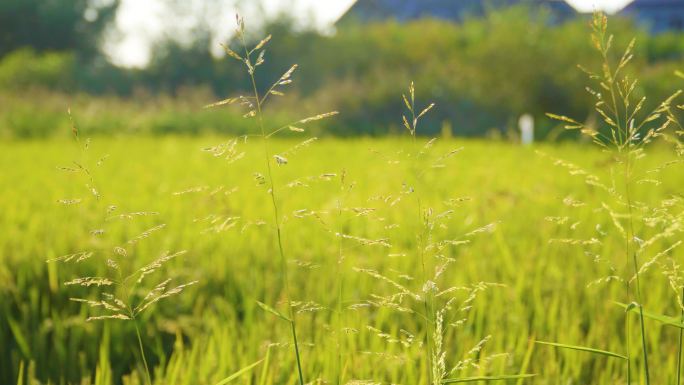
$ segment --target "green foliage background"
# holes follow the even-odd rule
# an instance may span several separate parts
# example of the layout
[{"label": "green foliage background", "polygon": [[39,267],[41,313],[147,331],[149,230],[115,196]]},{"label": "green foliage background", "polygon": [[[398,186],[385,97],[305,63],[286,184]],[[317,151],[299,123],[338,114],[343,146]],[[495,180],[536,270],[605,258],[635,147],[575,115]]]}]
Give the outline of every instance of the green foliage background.
[{"label": "green foliage background", "polygon": [[[544,12],[523,7],[491,11],[483,19],[470,19],[460,25],[438,20],[423,20],[402,24],[391,21],[367,25],[345,25],[331,35],[305,29],[286,17],[267,23],[262,29],[274,35],[274,44],[269,47],[259,86],[264,89],[294,63],[299,63],[303,76],[296,76],[297,96],[277,106],[283,115],[298,116],[300,111],[340,110],[341,117],[325,124],[323,132],[335,135],[379,135],[400,131],[400,88],[411,80],[421,85],[419,98],[434,100],[440,108],[428,118],[432,130],[438,132],[445,122],[458,135],[481,136],[487,135],[504,136],[516,130],[518,117],[525,112],[537,117],[538,137],[558,138],[562,131],[542,116],[549,111],[596,120],[584,91],[585,77],[581,70],[572,70],[579,63],[589,66],[597,61],[588,42],[586,17],[558,25],[550,23]],[[168,39],[157,44],[151,63],[144,69],[123,69],[101,61],[82,62],[68,52],[55,53],[25,49],[0,58],[0,93],[22,96],[0,108],[4,110],[31,110],[38,121],[34,133],[0,113],[0,131],[4,137],[44,136],[58,131],[58,125],[45,129],[40,120],[44,111],[65,110],[69,100],[82,92],[107,98],[121,97],[120,111],[136,111],[125,101],[132,96],[150,104],[159,96],[169,99],[194,93],[214,94],[213,99],[237,95],[250,89],[237,65],[210,55],[211,36],[200,31],[191,42]],[[684,67],[684,39],[680,33],[670,33],[652,36],[638,29],[630,21],[614,19],[611,26],[621,45],[636,35],[638,60],[631,69],[642,78],[637,94],[648,94],[651,100],[661,100],[673,90],[673,71]],[[139,127],[135,131],[162,133],[241,132],[237,116],[221,126],[199,108],[211,97],[181,100],[177,109],[189,111],[186,119],[165,119],[169,123],[157,128]],[[131,130],[102,115],[97,132],[114,133]],[[36,88],[58,92],[53,98],[42,99],[44,92],[31,97]],[[89,98],[94,106],[102,103],[96,98]],[[252,38],[259,40],[265,34],[259,33]]]}]

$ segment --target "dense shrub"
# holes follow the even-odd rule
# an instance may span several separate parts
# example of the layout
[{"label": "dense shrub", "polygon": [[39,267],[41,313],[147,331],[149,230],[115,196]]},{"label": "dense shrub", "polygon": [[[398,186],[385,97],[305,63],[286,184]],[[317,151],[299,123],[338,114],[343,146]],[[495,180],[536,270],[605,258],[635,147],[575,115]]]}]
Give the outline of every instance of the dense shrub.
[{"label": "dense shrub", "polygon": [[57,52],[38,54],[30,48],[25,48],[13,52],[0,60],[0,88],[9,89],[17,91],[32,86],[41,86],[56,89],[63,89],[71,85],[74,80],[75,61],[73,55],[69,53]]}]

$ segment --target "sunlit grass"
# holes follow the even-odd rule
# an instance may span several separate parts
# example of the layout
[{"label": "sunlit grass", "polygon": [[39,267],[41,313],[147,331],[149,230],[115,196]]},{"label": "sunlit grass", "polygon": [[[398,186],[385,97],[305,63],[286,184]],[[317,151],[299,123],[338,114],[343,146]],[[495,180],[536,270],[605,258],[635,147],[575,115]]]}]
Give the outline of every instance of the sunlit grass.
[{"label": "sunlit grass", "polygon": [[[450,234],[462,234],[485,223],[498,222],[495,232],[478,238],[455,255],[459,268],[450,269],[442,278],[456,286],[483,281],[504,283],[506,287],[485,292],[468,317],[471,326],[460,331],[455,344],[474,347],[484,335],[493,334],[485,353],[508,352],[511,358],[493,363],[495,373],[539,373],[534,383],[553,383],[571,377],[582,383],[613,383],[624,377],[624,364],[603,357],[538,347],[531,351],[529,339],[565,342],[579,341],[611,351],[626,351],[615,334],[625,311],[605,298],[621,298],[623,292],[619,287],[587,286],[588,282],[603,276],[592,259],[577,249],[548,242],[569,236],[546,217],[567,216],[594,223],[596,214],[586,207],[571,207],[562,203],[566,198],[599,205],[603,196],[581,178],[568,175],[534,150],[570,161],[604,177],[612,158],[587,145],[575,144],[522,148],[507,143],[439,140],[435,152],[464,147],[451,161],[449,169],[425,178],[424,200],[437,201],[469,197],[450,224]],[[269,207],[253,197],[258,188],[250,171],[262,158],[258,141],[247,143],[246,157],[217,173],[216,160],[200,151],[223,138],[124,138],[93,140],[93,152],[109,154],[100,187],[117,198],[119,206],[161,212],[168,229],[143,245],[152,259],[162,250],[190,250],[184,258],[169,264],[170,273],[201,280],[193,289],[147,316],[142,334],[148,345],[153,376],[159,384],[213,384],[269,355],[271,359],[239,380],[263,384],[296,383],[297,377],[287,331],[280,320],[258,307],[257,300],[283,304],[271,230],[257,223],[270,217]],[[67,140],[0,143],[0,251],[0,338],[1,382],[15,383],[22,360],[28,377],[69,379],[72,383],[99,370],[100,384],[137,370],[135,330],[123,324],[88,324],[60,284],[75,277],[81,270],[43,262],[83,245],[82,216],[56,202],[75,192],[55,166],[70,162],[74,144]],[[408,164],[389,168],[378,159],[378,152],[388,154],[412,147],[411,140],[321,140],[317,145],[302,151],[277,175],[280,186],[297,180],[282,197],[283,233],[294,262],[290,263],[293,298],[322,303],[338,297],[336,280],[339,245],[314,217],[298,218],[294,213],[303,209],[328,210],[334,218],[341,192],[339,182],[319,177],[346,169],[346,178],[357,185],[344,197],[345,207],[373,207],[369,197],[384,195],[406,178]],[[397,334],[401,330],[422,330],[423,320],[397,316],[393,310],[362,307],[345,310],[344,357],[340,357],[347,379],[419,384],[429,365],[417,345],[408,348],[379,339],[367,326]],[[330,336],[338,321],[331,311],[298,314],[305,378],[311,382],[337,370],[339,358],[329,353],[337,342]],[[675,379],[678,330],[646,319],[653,384]],[[378,270],[394,277],[405,271],[420,271],[415,258],[390,257],[382,248],[355,247],[352,241],[343,243],[347,265]],[[655,271],[648,271],[648,310],[657,314],[680,315],[666,280]],[[347,307],[362,303],[369,293],[381,294],[382,286],[364,273],[346,272],[342,296]],[[635,194],[656,199],[678,193],[684,176],[675,169],[664,170],[661,186],[636,186]],[[346,233],[372,240],[385,231],[384,224],[354,217],[341,223]],[[241,217],[237,225],[220,232],[205,231],[212,226],[204,219],[218,207],[215,200],[221,200],[226,215]],[[670,151],[658,144],[649,150],[643,167],[670,160]],[[409,250],[416,240],[410,229],[399,227],[392,234]],[[387,221],[401,222],[414,212],[388,211]],[[273,140],[273,151],[290,148],[299,141]],[[608,240],[601,246],[604,251],[619,250],[623,244]],[[140,227],[116,235],[123,240],[146,229]],[[490,375],[471,369],[464,377]],[[204,193],[176,193],[200,188]],[[105,361],[111,365],[112,375],[106,375]],[[205,194],[214,190],[231,193]]]}]

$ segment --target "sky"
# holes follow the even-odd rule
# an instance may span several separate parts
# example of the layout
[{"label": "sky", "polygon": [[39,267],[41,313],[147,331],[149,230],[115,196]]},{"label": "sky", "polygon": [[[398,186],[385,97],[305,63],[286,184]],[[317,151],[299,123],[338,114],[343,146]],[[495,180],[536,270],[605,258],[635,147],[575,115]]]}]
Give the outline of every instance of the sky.
[{"label": "sky", "polygon": [[[125,66],[136,67],[144,66],[149,60],[151,43],[165,36],[174,34],[191,29],[194,21],[175,18],[173,28],[169,28],[164,21],[170,19],[169,10],[164,5],[164,0],[122,0],[116,21],[117,31],[111,37],[105,48],[107,52],[115,63]],[[265,0],[265,8],[269,13],[276,14],[280,11],[286,11],[298,15],[309,22],[314,21],[321,29],[330,28],[331,24],[350,7],[354,0]],[[597,9],[602,9],[611,12],[618,10],[632,0],[566,0],[580,11],[591,11]],[[225,0],[227,9],[224,15],[210,15],[212,24],[219,26],[217,39],[224,40],[229,37],[233,29],[235,9],[234,1]],[[199,4],[194,8],[201,7],[202,1],[189,2],[185,4]]]}]

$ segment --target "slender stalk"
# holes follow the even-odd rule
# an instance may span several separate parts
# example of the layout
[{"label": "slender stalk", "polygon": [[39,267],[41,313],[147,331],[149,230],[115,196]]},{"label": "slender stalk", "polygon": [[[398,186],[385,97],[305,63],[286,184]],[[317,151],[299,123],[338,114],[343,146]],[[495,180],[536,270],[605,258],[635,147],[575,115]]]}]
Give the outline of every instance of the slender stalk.
[{"label": "slender stalk", "polygon": [[[131,319],[135,327],[139,350],[141,355],[146,374],[147,384],[152,385],[151,374],[144,350],[140,329],[138,325],[138,319],[135,312],[129,302],[127,306],[130,319]],[[119,284],[125,298],[130,298],[131,294],[131,287],[125,285],[126,279],[121,279],[121,271],[119,270],[120,283]]]},{"label": "slender stalk", "polygon": [[337,345],[338,350],[337,359],[337,384],[342,385],[343,381],[343,363],[342,365],[343,360],[342,355],[343,355],[342,322],[342,300],[343,280],[340,276],[338,286],[338,302],[337,315],[338,319],[337,338]]},{"label": "slender stalk", "polygon": [[260,128],[269,184],[269,188],[272,205],[277,236],[277,240],[280,258],[280,265],[281,273],[287,299],[292,338],[295,352],[299,381],[300,385],[305,385],[301,364],[296,327],[295,313],[293,308],[290,294],[287,263],[282,242],[282,229],[280,221],[278,205],[276,195],[267,137],[263,122],[262,103],[258,90],[254,73],[254,69],[250,62],[250,54],[243,34],[240,34],[245,53],[245,59],[248,63],[250,79],[252,84],[255,101],[257,118],[259,123]]},{"label": "slender stalk", "polygon": [[[630,319],[631,315],[627,311],[625,314],[625,328],[627,356],[627,385],[631,384],[632,371],[631,348],[631,324]],[[626,288],[627,301],[631,303],[631,298],[632,294],[629,280],[626,280],[625,284]],[[629,247],[630,243],[629,238],[629,234],[627,234],[626,244],[627,262],[627,267],[629,270]],[[629,206],[629,199],[628,204]],[[631,222],[631,215],[630,220]]]},{"label": "slender stalk", "polygon": [[[639,269],[636,250],[632,250],[632,244],[634,236],[634,229],[631,194],[631,174],[632,170],[631,143],[626,143],[628,151],[626,155],[625,164],[625,197],[628,208],[628,223],[627,240],[626,244],[627,248],[627,256],[631,259],[635,273],[636,295],[636,299],[638,303],[639,309],[642,350],[644,365],[646,384],[650,385],[650,374],[648,360],[648,352],[647,348],[645,326],[642,299],[640,282]],[[628,133],[626,138],[629,138]]]},{"label": "slender stalk", "polygon": [[[429,384],[433,384],[432,366],[433,364],[433,353],[432,338],[434,320],[433,317],[434,313],[431,301],[432,290],[429,287],[429,292],[424,292],[424,303],[425,315],[426,339],[428,371]],[[421,225],[421,233],[419,237],[418,245],[422,269],[423,280],[426,284],[428,278],[424,252],[425,225]],[[419,217],[422,224],[422,204],[420,199],[418,196],[418,207]]]},{"label": "slender stalk", "polygon": [[[426,265],[424,249],[425,247],[424,243],[426,236],[426,224],[424,223],[422,202],[420,196],[417,191],[419,187],[418,184],[420,177],[417,161],[420,153],[417,143],[417,135],[418,118],[415,111],[415,92],[413,82],[409,89],[410,100],[407,105],[411,114],[411,122],[406,124],[411,135],[412,143],[415,152],[411,155],[413,159],[412,167],[413,181],[413,192],[416,196],[418,220],[420,225],[417,247],[422,270],[422,281],[427,284],[428,277]],[[427,371],[429,384],[433,385],[433,352],[432,339],[434,319],[433,320],[434,311],[431,301],[432,290],[425,292],[423,303],[425,314],[425,336]],[[404,99],[406,103],[405,95]]]},{"label": "slender stalk", "polygon": [[[627,368],[627,385],[631,384],[631,375],[632,371],[631,366],[632,366],[631,355],[631,335],[630,331],[631,329],[630,314],[627,312],[625,312],[625,326],[626,346]],[[627,295],[629,298],[630,292],[629,283],[626,283]]]},{"label": "slender stalk", "polygon": [[[676,385],[681,385],[681,374],[682,358],[684,338],[684,329],[680,328],[679,333],[678,353],[677,356],[677,378]],[[682,289],[682,296],[680,306],[682,307],[680,319],[684,324],[684,286]]]},{"label": "slender stalk", "polygon": [[[336,381],[337,385],[342,385],[343,381],[343,357],[343,345],[342,330],[343,292],[344,278],[343,263],[344,259],[343,250],[343,238],[338,236],[338,248],[337,275],[338,279],[337,302],[337,315],[336,319],[337,323],[337,377]],[[338,211],[338,233],[342,234],[342,204],[340,200],[337,201]]]},{"label": "slender stalk", "polygon": [[[634,224],[631,195],[632,151],[632,134],[629,121],[628,106],[623,98],[623,105],[625,116],[624,122],[621,118],[620,110],[617,102],[618,86],[616,80],[620,65],[614,73],[608,71],[605,80],[608,85],[608,92],[612,106],[614,121],[613,141],[619,154],[623,156],[624,172],[625,199],[628,210],[628,227],[626,233],[626,260],[627,270],[629,270],[629,264],[633,265],[635,276],[635,295],[639,308],[642,351],[646,384],[650,385],[650,374],[648,360],[648,356],[639,272],[636,250],[631,250],[634,236]],[[631,339],[629,315],[625,314],[625,327],[627,350],[627,377],[628,385],[631,381],[631,362],[630,357]],[[611,67],[608,55],[609,45],[605,40],[605,26],[600,31],[601,44],[599,48],[605,68]],[[627,298],[631,303],[631,293],[629,280],[626,284]]]},{"label": "slender stalk", "polygon": [[139,348],[143,362],[146,373],[146,377],[148,385],[152,385],[151,375],[144,351],[141,335],[138,325],[137,321],[134,317],[133,322],[135,326],[137,338],[138,340]]},{"label": "slender stalk", "polygon": [[[433,350],[431,336],[432,338],[433,313],[429,297],[432,291],[424,293],[424,298],[423,302],[425,314],[425,333],[426,355],[428,378],[429,384],[433,384],[432,367],[433,363],[432,360]],[[420,230],[418,233],[418,242],[417,246],[422,270],[422,280],[425,285],[427,283],[428,277],[424,251],[425,231],[425,225],[423,222],[423,211],[421,199],[417,192],[418,186],[414,187],[414,194],[416,194],[417,210],[418,218],[420,225]],[[414,157],[413,172],[415,178],[414,185],[418,183],[418,174],[416,161],[419,151],[416,146],[416,136],[415,134],[416,124],[413,101],[413,96],[411,102],[412,103],[413,127],[412,137],[415,149]]]},{"label": "slender stalk", "polygon": [[640,303],[639,307],[640,315],[641,341],[642,343],[642,351],[643,355],[645,372],[646,380],[646,384],[649,385],[650,383],[650,374],[648,360],[648,354],[646,340],[645,324],[644,319],[643,307]]}]

